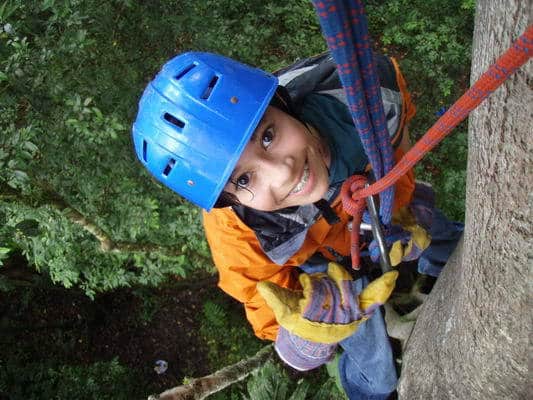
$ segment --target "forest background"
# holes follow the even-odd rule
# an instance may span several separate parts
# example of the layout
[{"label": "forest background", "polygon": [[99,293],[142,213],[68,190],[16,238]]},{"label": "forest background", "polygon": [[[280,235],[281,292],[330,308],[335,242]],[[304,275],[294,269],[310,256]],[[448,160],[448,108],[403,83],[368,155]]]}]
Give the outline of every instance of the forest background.
[{"label": "forest background", "polygon": [[[199,211],[150,178],[135,158],[129,132],[143,88],[167,59],[185,50],[213,51],[271,71],[327,49],[310,1],[252,0],[182,1],[0,0],[0,264],[0,398],[139,398],[218,369],[252,354],[265,344],[254,338],[240,307],[215,289],[216,275],[201,228]],[[375,50],[398,57],[419,111],[411,127],[412,139],[420,137],[446,108],[468,87],[475,0],[369,0],[365,2]],[[439,205],[452,219],[463,220],[467,145],[465,124],[461,126],[417,167],[417,178],[434,184]],[[335,390],[335,384],[322,369],[309,376],[292,376],[276,364],[269,364],[247,381],[214,396],[220,399],[258,398],[255,392],[275,389],[279,399],[289,398],[296,388],[299,398],[313,398]],[[170,368],[162,375],[153,370],[156,359],[166,359]]]}]

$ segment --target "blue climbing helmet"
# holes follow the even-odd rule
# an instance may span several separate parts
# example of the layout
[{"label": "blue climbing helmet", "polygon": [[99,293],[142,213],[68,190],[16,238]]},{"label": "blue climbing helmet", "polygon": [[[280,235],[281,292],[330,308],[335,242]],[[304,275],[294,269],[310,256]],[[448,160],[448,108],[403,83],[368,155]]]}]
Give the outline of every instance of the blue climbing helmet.
[{"label": "blue climbing helmet", "polygon": [[261,119],[277,87],[278,79],[262,70],[248,66],[228,58],[213,54],[198,52],[189,52],[177,56],[166,63],[154,79],[147,86],[140,101],[137,117],[133,125],[132,134],[137,157],[156,179],[183,197],[209,211],[213,206],[224,188],[240,156]]}]

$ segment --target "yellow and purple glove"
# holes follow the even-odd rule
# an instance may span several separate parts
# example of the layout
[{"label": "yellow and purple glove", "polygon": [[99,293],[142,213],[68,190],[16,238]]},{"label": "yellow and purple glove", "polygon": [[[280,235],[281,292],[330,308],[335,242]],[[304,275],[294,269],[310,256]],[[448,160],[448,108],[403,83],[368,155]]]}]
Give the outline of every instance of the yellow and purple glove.
[{"label": "yellow and purple glove", "polygon": [[[422,253],[431,243],[431,237],[426,229],[418,223],[414,214],[409,208],[405,207],[395,212],[392,217],[392,225],[384,231],[384,237],[386,245],[390,248],[389,256],[392,266],[396,266],[403,262],[412,261],[418,259]],[[380,256],[380,252],[378,244],[376,240],[372,240],[369,245],[369,255],[374,262],[378,261]]]},{"label": "yellow and purple glove", "polygon": [[422,253],[431,243],[431,238],[429,234],[417,221],[412,211],[409,208],[405,207],[398,210],[393,216],[393,223],[401,226],[403,230],[409,232],[410,234],[408,238],[403,240],[398,240],[394,242],[390,251],[391,264],[395,266],[399,264],[403,261],[411,261],[419,258]]},{"label": "yellow and purple glove", "polygon": [[257,287],[260,293],[273,311],[279,324],[290,333],[308,341],[326,344],[335,344],[352,335],[357,329],[360,323],[366,320],[376,308],[385,303],[392,292],[398,275],[397,271],[388,272],[372,282],[358,295],[352,277],[343,267],[331,261],[328,265],[327,273],[302,274],[298,277],[302,287],[302,291],[294,291],[280,287],[270,282],[260,282]]}]

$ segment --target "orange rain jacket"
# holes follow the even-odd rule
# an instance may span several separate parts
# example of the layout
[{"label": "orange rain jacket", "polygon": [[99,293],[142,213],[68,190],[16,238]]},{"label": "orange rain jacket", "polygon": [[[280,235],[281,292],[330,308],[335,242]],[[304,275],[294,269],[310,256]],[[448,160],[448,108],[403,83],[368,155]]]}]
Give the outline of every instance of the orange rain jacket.
[{"label": "orange rain jacket", "polygon": [[[272,311],[258,292],[255,285],[260,281],[270,281],[286,288],[295,289],[299,288],[297,267],[303,264],[314,254],[318,252],[331,261],[335,259],[329,248],[344,256],[350,256],[350,233],[346,227],[351,218],[342,208],[340,195],[332,202],[331,207],[342,221],[330,226],[323,217],[319,218],[309,230],[302,246],[284,265],[278,265],[271,261],[263,251],[253,230],[243,223],[231,207],[215,209],[209,212],[203,212],[203,224],[214,261],[219,273],[219,287],[233,297],[244,304],[247,317],[256,335],[261,339],[276,340],[278,325]],[[396,145],[395,157],[398,161],[403,155],[409,144],[406,126],[415,113],[415,108],[407,91],[405,82],[395,61],[391,58],[396,74],[397,84],[401,92],[402,104],[401,122],[392,140]],[[411,200],[414,189],[414,174],[411,170],[396,183],[394,210],[406,206]]]}]

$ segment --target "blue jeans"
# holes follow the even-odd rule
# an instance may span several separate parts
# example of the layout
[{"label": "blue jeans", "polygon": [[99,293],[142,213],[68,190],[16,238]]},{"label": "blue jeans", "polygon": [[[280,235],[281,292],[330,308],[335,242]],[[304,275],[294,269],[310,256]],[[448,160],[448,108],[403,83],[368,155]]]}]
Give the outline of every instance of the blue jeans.
[{"label": "blue jeans", "polygon": [[[363,323],[353,335],[339,343],[344,351],[340,358],[338,367],[341,382],[345,392],[350,400],[384,400],[396,389],[397,377],[392,350],[381,311],[377,309],[372,317]],[[355,281],[360,292],[368,281],[365,277]]]},{"label": "blue jeans", "polygon": [[418,261],[418,270],[420,273],[430,275],[437,278],[439,274],[457,245],[462,235],[464,228],[464,224],[450,221],[439,209],[433,209],[433,218],[429,233],[431,237],[431,242],[428,248],[423,251]]},{"label": "blue jeans", "polygon": [[[378,309],[372,317],[360,326],[354,334],[339,344],[345,350],[339,361],[339,373],[343,387],[350,400],[386,400],[395,389],[397,382],[397,375],[393,360],[392,350],[381,311]],[[418,269],[420,273],[426,274],[437,277],[446,263],[461,237],[464,228],[463,224],[450,221],[439,209],[434,209],[432,223],[429,232],[432,238],[430,246],[423,252],[418,262]],[[359,292],[368,283],[365,277],[357,281]]]},{"label": "blue jeans", "polygon": [[[338,366],[340,378],[343,388],[350,400],[386,400],[395,389],[397,382],[397,375],[394,363],[392,350],[381,311],[377,309],[372,317],[361,325],[353,335],[339,343],[344,351],[340,358]],[[438,276],[461,237],[464,228],[463,224],[449,221],[439,209],[433,209],[432,222],[429,231],[432,239],[430,245],[421,255],[418,262],[418,269],[420,273]],[[301,267],[306,273],[325,272],[327,264],[323,261],[314,263],[312,260]],[[364,277],[354,282],[359,293],[368,283],[368,279]]]}]

